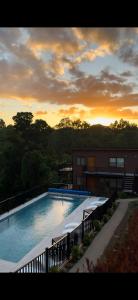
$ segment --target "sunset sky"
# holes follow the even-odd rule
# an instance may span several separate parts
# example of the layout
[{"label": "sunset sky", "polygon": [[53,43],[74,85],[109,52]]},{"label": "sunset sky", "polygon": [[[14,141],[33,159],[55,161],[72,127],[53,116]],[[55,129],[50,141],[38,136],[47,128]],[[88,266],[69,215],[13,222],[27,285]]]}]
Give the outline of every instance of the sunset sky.
[{"label": "sunset sky", "polygon": [[33,113],[35,119],[43,119],[47,121],[49,125],[53,126],[57,124],[61,118],[68,117],[75,119],[79,118],[92,124],[99,123],[107,125],[116,120],[122,118],[131,122],[138,123],[138,28],[73,28],[0,28],[0,116],[7,124],[12,123],[12,118],[17,112],[21,112],[29,111]]}]

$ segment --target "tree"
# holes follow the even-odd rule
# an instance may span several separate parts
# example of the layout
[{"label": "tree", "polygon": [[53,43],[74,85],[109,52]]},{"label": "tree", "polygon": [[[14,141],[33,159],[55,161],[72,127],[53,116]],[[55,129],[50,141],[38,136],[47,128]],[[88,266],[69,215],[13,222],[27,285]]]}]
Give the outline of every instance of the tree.
[{"label": "tree", "polygon": [[120,119],[119,123],[117,120],[113,123],[110,124],[110,128],[113,129],[120,129],[133,128],[137,128],[137,124],[133,123],[129,123],[129,121],[121,119]]},{"label": "tree", "polygon": [[14,126],[17,130],[24,131],[28,129],[30,129],[31,124],[33,119],[33,114],[30,112],[19,112],[15,115],[17,116],[13,116]]},{"label": "tree", "polygon": [[82,130],[83,129],[87,129],[91,127],[91,125],[85,121],[83,121],[81,125]]},{"label": "tree", "polygon": [[47,123],[47,122],[41,119],[36,119],[34,124],[32,124],[32,127],[39,132],[45,132],[45,131],[50,129],[51,128]]},{"label": "tree", "polygon": [[78,119],[72,122],[72,127],[75,129],[82,129],[82,123],[80,119]]},{"label": "tree", "polygon": [[37,150],[32,150],[34,151],[29,151],[25,153],[22,159],[21,166],[21,178],[23,186],[27,189],[36,185],[38,185],[42,182],[43,172],[42,164],[43,160],[41,153]]},{"label": "tree", "polygon": [[82,121],[79,119],[76,120],[72,122],[72,127],[75,129],[85,129],[90,128],[90,123],[89,125],[86,121]]},{"label": "tree", "polygon": [[3,119],[0,119],[0,128],[2,128],[6,127],[6,125]]},{"label": "tree", "polygon": [[71,122],[70,118],[66,117],[68,118],[64,118],[60,120],[59,124],[56,125],[55,128],[60,129],[61,128],[65,128],[72,127],[72,120]]}]

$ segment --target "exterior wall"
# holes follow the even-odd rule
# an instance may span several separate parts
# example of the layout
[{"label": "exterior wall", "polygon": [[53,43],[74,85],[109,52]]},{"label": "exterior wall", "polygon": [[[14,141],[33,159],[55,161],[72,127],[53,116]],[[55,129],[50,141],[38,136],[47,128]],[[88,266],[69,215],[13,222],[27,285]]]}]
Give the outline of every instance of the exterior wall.
[{"label": "exterior wall", "polygon": [[88,176],[86,180],[86,188],[87,190],[93,192],[91,191],[96,191],[97,189],[98,182],[98,178],[93,177],[89,176]]},{"label": "exterior wall", "polygon": [[[93,150],[87,150],[83,149],[85,150],[74,150],[73,153],[73,183],[75,187],[81,189],[85,189],[89,191],[99,192],[100,194],[100,190],[104,188],[105,190],[109,188],[110,190],[115,188],[112,186],[111,188],[110,183],[111,176],[110,179],[106,181],[108,182],[102,184],[100,179],[102,175],[99,176],[89,175],[86,176],[84,172],[87,171],[95,171],[121,173],[135,173],[136,169],[138,173],[138,149],[129,149],[131,150],[123,149],[111,149],[101,150],[97,149]],[[109,164],[109,158],[111,157],[120,158],[124,158],[124,167],[111,167]],[[77,165],[77,157],[84,157],[86,161],[86,164],[82,166],[81,165]],[[82,179],[82,183],[81,185],[77,185],[77,177],[81,177]],[[138,190],[138,176],[135,180],[135,190]],[[116,182],[116,188],[121,191],[121,186],[119,185],[117,181]],[[117,176],[114,176],[114,178],[118,178],[118,174]],[[122,182],[123,184],[123,180],[122,178]]]},{"label": "exterior wall", "polygon": [[[86,162],[88,162],[88,157],[95,157],[95,168],[103,169],[113,171],[121,171],[130,173],[135,171],[135,169],[138,169],[138,150],[124,150],[118,149],[120,150],[93,150],[89,151],[85,150],[75,151],[73,153],[73,167],[74,169],[75,167],[74,172],[77,167],[77,172],[80,172],[81,168],[82,170],[81,166],[77,166],[76,164],[76,160],[78,156],[87,158],[86,159]],[[124,168],[120,168],[112,167],[109,166],[109,159],[110,157],[114,157],[118,158],[123,157],[125,161],[124,166]]]}]

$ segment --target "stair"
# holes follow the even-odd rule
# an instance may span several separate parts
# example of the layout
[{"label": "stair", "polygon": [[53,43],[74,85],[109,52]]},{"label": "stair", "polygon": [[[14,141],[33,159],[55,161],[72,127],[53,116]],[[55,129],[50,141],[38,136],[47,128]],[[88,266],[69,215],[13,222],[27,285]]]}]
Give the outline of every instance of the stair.
[{"label": "stair", "polygon": [[124,179],[123,192],[129,192],[127,193],[132,192],[133,192],[134,177],[134,175],[129,176],[131,175],[125,175]]}]

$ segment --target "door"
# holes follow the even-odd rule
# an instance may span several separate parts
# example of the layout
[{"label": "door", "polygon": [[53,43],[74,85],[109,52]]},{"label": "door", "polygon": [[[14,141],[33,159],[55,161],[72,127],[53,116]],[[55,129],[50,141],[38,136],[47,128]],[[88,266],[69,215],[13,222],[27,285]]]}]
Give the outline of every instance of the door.
[{"label": "door", "polygon": [[95,157],[94,156],[92,157],[88,157],[87,166],[88,171],[93,171],[95,168]]}]

